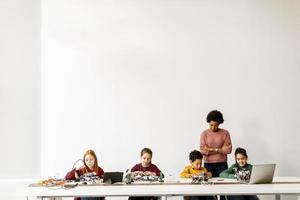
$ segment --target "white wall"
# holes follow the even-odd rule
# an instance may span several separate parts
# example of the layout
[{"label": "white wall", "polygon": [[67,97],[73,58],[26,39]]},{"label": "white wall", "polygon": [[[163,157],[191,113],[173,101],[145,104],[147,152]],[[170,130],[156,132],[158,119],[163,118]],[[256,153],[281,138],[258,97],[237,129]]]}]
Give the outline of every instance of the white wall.
[{"label": "white wall", "polygon": [[208,127],[205,121],[206,114],[213,109],[219,109],[224,113],[225,121],[223,127],[230,131],[234,147],[241,146],[248,149],[251,163],[265,163],[274,162],[278,164],[276,175],[300,175],[300,162],[296,159],[300,153],[298,127],[300,107],[300,67],[299,43],[300,27],[300,2],[291,0],[223,1],[199,1],[195,0],[179,1],[155,0],[83,1],[54,0],[42,2],[42,176],[58,174],[62,176],[69,170],[76,159],[81,158],[84,151],[91,148],[97,152],[101,166],[107,171],[118,170],[123,171],[139,161],[139,151],[145,146],[152,148],[154,152],[153,161],[166,173],[176,174],[187,164],[189,151],[198,148],[200,132]]},{"label": "white wall", "polygon": [[41,94],[40,91],[41,47],[41,17],[40,13],[41,9],[41,3],[37,0],[8,0],[10,1],[0,0],[0,24],[1,28],[0,35],[0,138],[0,156],[1,160],[0,173],[0,178],[24,178],[28,177],[32,178],[40,176],[40,135],[40,122],[40,98]]}]

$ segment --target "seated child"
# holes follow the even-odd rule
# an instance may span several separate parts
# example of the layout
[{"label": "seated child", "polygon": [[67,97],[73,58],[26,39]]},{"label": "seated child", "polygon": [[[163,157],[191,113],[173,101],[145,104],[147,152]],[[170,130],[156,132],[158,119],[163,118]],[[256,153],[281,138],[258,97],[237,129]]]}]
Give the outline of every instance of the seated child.
[{"label": "seated child", "polygon": [[[99,178],[103,178],[104,173],[103,169],[98,166],[97,156],[93,150],[87,150],[84,154],[83,159],[84,165],[82,166],[78,169],[73,169],[72,171],[68,172],[66,176],[65,175],[65,180],[73,180],[77,179],[81,176],[87,173],[95,172],[95,173]],[[75,197],[74,200],[104,200],[104,198],[102,197]]]},{"label": "seated child", "polygon": [[[147,148],[143,148],[140,155],[141,157],[141,163],[137,164],[131,168],[131,172],[144,172],[148,174],[152,174],[157,176],[161,176],[161,170],[155,165],[151,163],[153,153],[152,153],[151,149]],[[159,198],[155,197],[148,196],[144,197],[129,197],[129,200],[156,200]]]},{"label": "seated child", "polygon": [[[238,147],[235,151],[235,159],[236,163],[226,170],[224,170],[221,174],[220,172],[220,177],[225,178],[237,179],[240,181],[244,182],[248,182],[250,179],[250,177],[252,169],[252,165],[247,163],[248,156],[246,150],[242,148]],[[258,200],[259,198],[255,195],[246,195],[242,196],[238,195],[240,196],[227,196],[227,199],[230,200]]]},{"label": "seated child", "polygon": [[[203,157],[200,151],[195,150],[191,152],[190,151],[189,158],[190,164],[186,166],[180,174],[180,178],[192,178],[192,176],[197,175],[204,173],[210,178],[213,175],[209,172],[208,172],[206,168],[202,167],[202,159]],[[185,199],[198,200],[211,200],[215,199],[214,197],[210,196],[193,196],[189,197],[185,197]]]}]

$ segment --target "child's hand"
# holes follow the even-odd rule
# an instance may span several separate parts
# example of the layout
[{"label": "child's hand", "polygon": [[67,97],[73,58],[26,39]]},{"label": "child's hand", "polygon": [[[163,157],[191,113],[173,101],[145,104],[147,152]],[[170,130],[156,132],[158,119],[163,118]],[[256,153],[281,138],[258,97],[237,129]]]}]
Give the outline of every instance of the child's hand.
[{"label": "child's hand", "polygon": [[74,169],[76,169],[76,171],[78,171],[84,168],[84,166],[78,166]]},{"label": "child's hand", "polygon": [[207,172],[206,175],[209,179],[210,178],[212,177],[212,173],[211,172]]},{"label": "child's hand", "polygon": [[78,172],[77,174],[77,169],[75,172],[75,179],[78,179],[79,177]]},{"label": "child's hand", "polygon": [[156,174],[154,172],[146,171],[145,172],[146,175],[151,175],[155,176]]}]

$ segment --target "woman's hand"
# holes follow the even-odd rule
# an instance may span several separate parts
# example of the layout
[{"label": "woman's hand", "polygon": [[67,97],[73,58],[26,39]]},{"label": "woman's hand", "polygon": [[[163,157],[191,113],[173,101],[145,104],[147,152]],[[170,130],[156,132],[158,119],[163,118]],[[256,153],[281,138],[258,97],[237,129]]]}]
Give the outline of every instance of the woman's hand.
[{"label": "woman's hand", "polygon": [[205,147],[204,147],[206,151],[211,151],[211,148],[209,146],[205,145]]},{"label": "woman's hand", "polygon": [[207,150],[210,154],[214,154],[221,153],[222,149],[220,148],[213,148],[206,145],[205,146],[205,150]]},{"label": "woman's hand", "polygon": [[215,150],[215,148],[210,147],[206,145],[205,144],[205,149],[210,152],[214,152]]}]

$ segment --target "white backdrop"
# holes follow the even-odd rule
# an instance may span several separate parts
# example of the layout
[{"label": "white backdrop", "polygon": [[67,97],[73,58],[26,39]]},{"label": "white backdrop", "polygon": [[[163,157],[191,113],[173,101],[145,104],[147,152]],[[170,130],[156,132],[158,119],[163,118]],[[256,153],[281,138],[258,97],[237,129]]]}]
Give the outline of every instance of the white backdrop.
[{"label": "white backdrop", "polygon": [[300,106],[300,67],[299,43],[300,27],[300,2],[290,0],[258,1],[199,1],[195,0],[179,1],[158,0],[150,1],[143,0],[87,1],[54,0],[48,1],[43,0],[42,5],[42,140],[41,148],[42,160],[42,176],[57,175],[63,176],[72,166],[75,160],[82,157],[85,150],[94,149],[97,153],[100,165],[106,171],[124,171],[139,162],[139,153],[142,147],[150,147],[154,152],[153,162],[159,166],[165,173],[177,175],[188,161],[188,155],[191,150],[198,149],[200,132],[207,128],[206,115],[211,109],[218,109],[223,112],[225,119],[224,127],[231,133],[233,147],[245,147],[248,151],[251,164],[277,162],[276,175],[300,175],[300,163],[297,158],[300,153],[299,142],[300,138],[298,129]]},{"label": "white backdrop", "polygon": [[41,99],[41,85],[40,81],[41,75],[41,2],[38,0],[0,0],[0,178],[36,178],[40,176],[41,160],[40,148],[41,130],[41,111],[40,107]]}]

